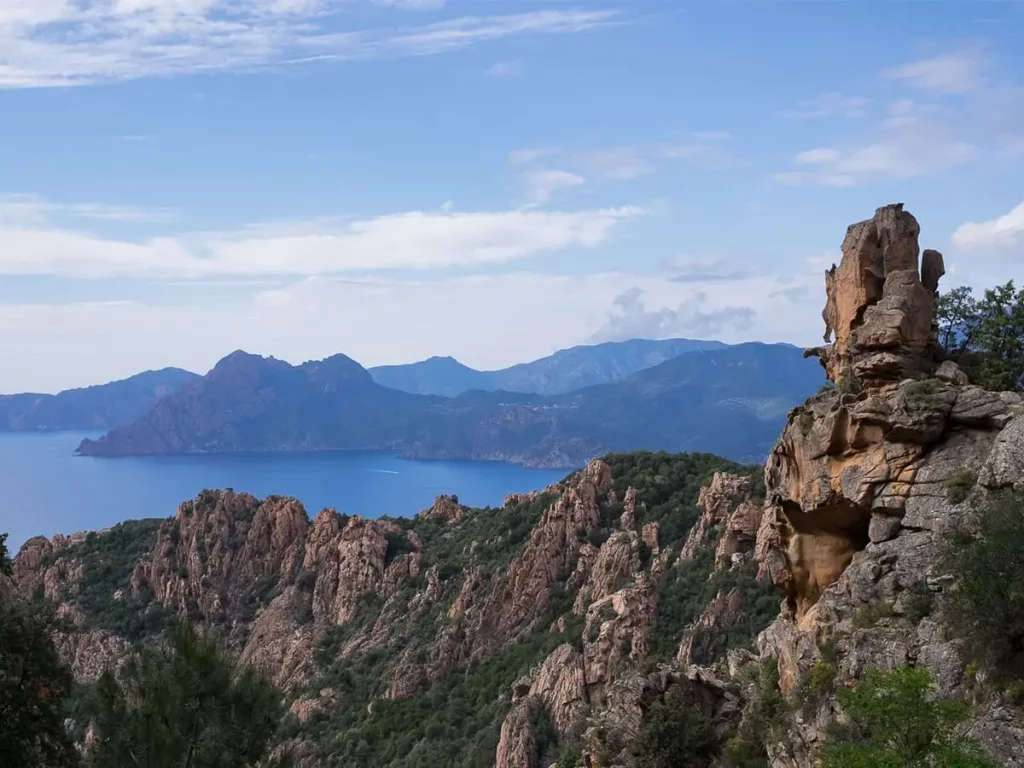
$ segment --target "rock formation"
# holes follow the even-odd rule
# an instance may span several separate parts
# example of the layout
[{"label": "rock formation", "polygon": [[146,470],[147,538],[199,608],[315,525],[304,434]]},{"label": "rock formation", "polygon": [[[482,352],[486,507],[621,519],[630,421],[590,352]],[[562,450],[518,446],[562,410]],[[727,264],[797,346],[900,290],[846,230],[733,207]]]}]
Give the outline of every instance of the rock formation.
[{"label": "rock formation", "polygon": [[[946,363],[936,372],[932,355],[935,293],[943,262],[936,252],[926,252],[920,275],[917,264],[917,222],[899,206],[888,206],[847,232],[842,266],[827,275],[826,324],[837,340],[822,356],[831,379],[841,381],[853,374],[863,385],[862,390],[824,391],[793,411],[766,467],[767,509],[758,534],[757,554],[762,570],[787,592],[786,609],[758,641],[762,657],[778,659],[782,690],[793,695],[829,644],[841,685],[857,680],[869,669],[915,664],[930,668],[943,696],[958,696],[964,693],[964,665],[957,642],[943,634],[940,613],[920,618],[909,611],[914,594],[924,594],[939,607],[953,579],[939,570],[942,535],[954,521],[969,513],[969,506],[950,498],[947,488],[954,472],[978,481],[977,493],[1021,484],[1024,465],[1024,402],[1018,393],[992,393],[971,385],[953,364]],[[816,763],[832,713],[827,703],[810,715],[792,722],[786,738],[770,748],[773,765],[809,768]],[[1003,765],[1024,765],[1020,752],[1009,753],[998,745],[1024,742],[1024,721],[991,703],[983,707],[972,731]],[[883,618],[867,629],[864,616],[873,611]]]},{"label": "rock formation", "polygon": [[701,515],[696,524],[691,530],[680,554],[680,559],[685,562],[694,559],[698,553],[708,548],[712,536],[719,536],[715,554],[715,571],[732,566],[734,556],[743,554],[753,549],[762,517],[762,505],[753,495],[753,483],[750,477],[726,473],[715,473],[710,484],[701,490],[698,505]]},{"label": "rock formation", "polygon": [[919,266],[918,222],[900,203],[879,208],[873,218],[850,226],[842,245],[842,261],[826,273],[825,342],[835,342],[827,347],[808,351],[819,355],[830,379],[835,382],[856,378],[868,389],[898,381],[928,369],[934,363],[930,353],[936,342],[935,310],[939,280],[945,271],[942,254],[927,249]]}]

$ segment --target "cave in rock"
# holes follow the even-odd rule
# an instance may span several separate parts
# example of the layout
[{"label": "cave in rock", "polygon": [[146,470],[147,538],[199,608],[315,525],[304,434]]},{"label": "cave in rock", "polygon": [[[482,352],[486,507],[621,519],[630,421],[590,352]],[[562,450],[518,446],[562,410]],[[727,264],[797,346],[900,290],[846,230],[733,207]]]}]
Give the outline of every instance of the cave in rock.
[{"label": "cave in rock", "polygon": [[783,510],[791,528],[788,550],[792,571],[792,579],[789,585],[789,602],[799,621],[810,609],[825,589],[839,579],[856,553],[865,549],[869,541],[870,511],[845,500],[840,500],[823,506],[808,514],[792,501],[784,503]]}]

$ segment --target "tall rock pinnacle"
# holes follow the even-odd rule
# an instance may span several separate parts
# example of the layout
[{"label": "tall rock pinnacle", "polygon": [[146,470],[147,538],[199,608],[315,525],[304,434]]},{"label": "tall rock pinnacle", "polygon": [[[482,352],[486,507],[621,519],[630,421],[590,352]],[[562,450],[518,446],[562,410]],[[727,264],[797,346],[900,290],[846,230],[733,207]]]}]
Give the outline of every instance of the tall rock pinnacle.
[{"label": "tall rock pinnacle", "polygon": [[823,313],[827,346],[808,350],[808,354],[819,356],[829,378],[836,382],[853,375],[869,389],[902,380],[926,368],[933,362],[937,333],[935,314],[938,283],[945,270],[942,255],[935,250],[925,250],[919,265],[919,224],[912,214],[903,210],[903,204],[892,204],[877,209],[873,218],[854,224],[848,228],[842,247],[841,264],[826,272],[827,303]]}]

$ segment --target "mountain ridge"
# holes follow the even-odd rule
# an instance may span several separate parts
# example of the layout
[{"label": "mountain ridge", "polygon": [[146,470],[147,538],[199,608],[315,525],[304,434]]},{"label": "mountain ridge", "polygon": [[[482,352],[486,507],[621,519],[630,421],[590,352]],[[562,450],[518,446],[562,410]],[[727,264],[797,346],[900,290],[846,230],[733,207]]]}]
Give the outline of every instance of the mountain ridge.
[{"label": "mountain ridge", "polygon": [[198,374],[178,368],[169,367],[161,369],[144,371],[127,378],[106,383],[71,389],[52,394],[27,393],[0,395],[0,431],[71,430],[87,430],[110,429],[133,420],[147,411],[161,399],[198,378]]},{"label": "mountain ridge", "polygon": [[502,369],[483,371],[465,365],[452,356],[434,356],[422,361],[401,365],[372,367],[368,369],[374,380],[385,386],[417,394],[432,394],[453,397],[470,390],[503,391],[556,395],[623,378],[687,352],[727,348],[723,342],[680,338],[657,340],[638,339],[570,347],[532,361],[513,365]]},{"label": "mountain ridge", "polygon": [[532,466],[572,468],[603,452],[647,448],[659,450],[705,450],[743,461],[763,458],[787,411],[821,385],[822,371],[793,346],[754,343],[688,353],[619,380],[553,396],[501,391],[470,390],[455,397],[413,394],[384,387],[356,362],[342,355],[296,365],[237,351],[218,363],[207,376],[197,379],[132,423],[79,445],[79,453],[93,456],[258,451],[392,450],[415,459],[501,460]]}]

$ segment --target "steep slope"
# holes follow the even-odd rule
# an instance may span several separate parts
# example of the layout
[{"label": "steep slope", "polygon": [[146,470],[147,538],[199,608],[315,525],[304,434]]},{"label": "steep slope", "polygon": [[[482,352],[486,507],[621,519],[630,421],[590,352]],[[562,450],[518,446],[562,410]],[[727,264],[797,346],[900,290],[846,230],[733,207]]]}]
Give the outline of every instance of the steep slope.
[{"label": "steep slope", "polygon": [[[443,496],[415,519],[367,520],[324,510],[311,521],[296,500],[208,490],[181,506],[173,520],[126,523],[108,532],[28,541],[16,558],[14,572],[21,595],[51,598],[77,626],[57,642],[81,682],[92,682],[105,667],[118,665],[131,645],[160,635],[171,617],[190,618],[273,678],[292,704],[282,736],[298,746],[304,766],[362,765],[367,766],[537,766],[561,745],[578,749],[588,709],[606,715],[600,705],[616,685],[655,692],[658,685],[684,684],[708,695],[724,734],[735,724],[737,698],[706,675],[690,681],[686,668],[673,660],[683,631],[732,577],[705,560],[682,563],[678,556],[693,521],[722,513],[750,493],[757,470],[706,456],[634,454],[610,456],[538,493],[510,497],[501,509],[474,510]],[[706,658],[722,658],[728,648],[750,642],[771,616],[729,630]],[[596,746],[620,736],[612,714],[588,739]],[[736,603],[754,605],[766,589],[754,585],[751,570]],[[507,734],[523,711],[527,746],[512,744]],[[671,665],[667,675],[649,677],[646,666],[658,662]],[[749,561],[752,539],[737,547],[736,562]],[[642,712],[640,700],[615,698],[620,707]],[[549,714],[551,730],[536,730],[542,710]],[[730,491],[700,491],[705,484]]]},{"label": "steep slope", "polygon": [[63,391],[55,395],[31,394],[0,395],[0,431],[57,430],[92,430],[109,429],[128,423],[144,414],[163,398],[172,394],[199,377],[191,372],[174,368],[143,372],[126,379],[90,387]]},{"label": "steep slope", "polygon": [[452,397],[472,389],[556,395],[587,387],[618,380],[688,352],[725,348],[721,342],[683,339],[653,340],[635,339],[628,341],[579,346],[557,352],[545,358],[495,371],[479,371],[465,366],[452,358],[435,357],[418,363],[371,368],[370,372],[375,381],[385,386],[417,394],[433,394]]},{"label": "steep slope", "polygon": [[380,386],[357,363],[343,356],[295,367],[283,362],[238,352],[221,361],[211,373],[166,400],[136,422],[80,446],[80,453],[99,456],[226,451],[393,450],[414,458],[501,460],[541,466],[570,467],[603,452],[643,448],[710,451],[741,460],[761,460],[789,408],[818,387],[822,373],[793,346],[750,344],[682,356],[621,381],[555,397],[513,393],[472,391],[451,399],[410,394]]}]

